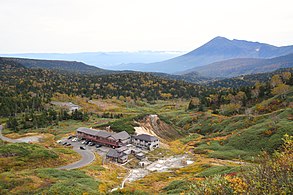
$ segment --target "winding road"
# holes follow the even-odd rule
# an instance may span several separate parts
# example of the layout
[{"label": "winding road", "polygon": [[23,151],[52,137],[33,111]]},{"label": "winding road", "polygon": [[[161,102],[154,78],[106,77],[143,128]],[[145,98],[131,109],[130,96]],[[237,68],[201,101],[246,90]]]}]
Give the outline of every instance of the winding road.
[{"label": "winding road", "polygon": [[[71,164],[60,167],[57,169],[66,169],[68,170],[80,168],[86,166],[95,160],[95,155],[90,149],[82,150],[79,148],[81,144],[78,142],[70,142],[73,146],[73,150],[81,155],[82,159],[78,161]],[[69,142],[68,140],[67,142]]]},{"label": "winding road", "polygon": [[[59,169],[64,169],[68,170],[80,168],[86,166],[95,160],[95,156],[93,152],[90,149],[82,150],[79,148],[81,144],[78,142],[71,142],[70,140],[66,140],[66,141],[71,143],[73,147],[73,150],[80,154],[82,158],[82,159],[76,162],[60,167],[56,168]],[[42,138],[43,137],[39,135],[37,136],[32,136],[15,139],[13,139],[6,137],[2,135],[3,125],[0,125],[0,139],[7,142],[15,143],[19,143],[26,142],[26,143],[31,142],[38,142],[40,138]]]}]

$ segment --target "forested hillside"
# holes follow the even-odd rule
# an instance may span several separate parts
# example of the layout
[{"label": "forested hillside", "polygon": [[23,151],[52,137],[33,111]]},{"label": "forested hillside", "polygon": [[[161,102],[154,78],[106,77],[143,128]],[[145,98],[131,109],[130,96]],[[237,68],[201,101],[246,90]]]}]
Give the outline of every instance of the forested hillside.
[{"label": "forested hillside", "polygon": [[39,69],[44,69],[60,71],[65,72],[79,73],[82,74],[93,74],[97,75],[104,74],[110,74],[115,72],[116,71],[112,71],[103,69],[93,66],[88,65],[81,62],[71,61],[51,60],[39,60],[35,59],[15,58],[5,58],[1,57],[2,62],[13,63],[18,63],[28,68]]},{"label": "forested hillside", "polygon": [[204,83],[204,85],[215,88],[236,88],[255,85],[256,82],[260,82],[262,83],[267,82],[271,79],[273,75],[285,73],[283,72],[291,72],[289,73],[293,74],[293,68],[282,68],[284,69],[279,69],[275,71],[271,72],[254,74],[245,75],[231,78],[221,79],[220,79],[216,81],[211,81]]},{"label": "forested hillside", "polygon": [[181,80],[187,82],[199,84],[213,81],[221,78],[217,78],[205,77],[203,76],[198,73],[194,72],[193,72],[189,74],[179,75],[170,74],[162,73],[151,73],[152,75],[157,76],[164,78],[175,80]]},{"label": "forested hillside", "polygon": [[11,116],[25,110],[37,110],[42,109],[43,103],[49,102],[54,93],[62,93],[71,96],[78,96],[92,98],[110,98],[114,97],[118,98],[143,99],[150,101],[161,99],[180,98],[188,98],[196,96],[201,96],[208,91],[206,87],[189,83],[160,78],[147,73],[129,73],[106,75],[99,76],[75,74],[66,72],[62,73],[51,70],[44,69],[26,68],[21,64],[14,61],[6,60],[2,60],[0,66],[0,82],[1,86],[0,90],[1,96],[1,115]]}]

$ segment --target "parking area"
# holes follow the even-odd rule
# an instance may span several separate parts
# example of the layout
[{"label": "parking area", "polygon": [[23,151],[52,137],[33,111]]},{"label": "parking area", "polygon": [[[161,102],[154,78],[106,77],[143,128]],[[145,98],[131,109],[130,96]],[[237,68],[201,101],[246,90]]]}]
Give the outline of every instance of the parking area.
[{"label": "parking area", "polygon": [[80,150],[89,150],[93,152],[98,153],[100,156],[105,157],[107,153],[110,149],[109,147],[103,146],[86,140],[82,140],[77,138],[74,136],[70,136],[57,141],[59,144],[66,146],[64,147],[70,147],[77,148]]}]

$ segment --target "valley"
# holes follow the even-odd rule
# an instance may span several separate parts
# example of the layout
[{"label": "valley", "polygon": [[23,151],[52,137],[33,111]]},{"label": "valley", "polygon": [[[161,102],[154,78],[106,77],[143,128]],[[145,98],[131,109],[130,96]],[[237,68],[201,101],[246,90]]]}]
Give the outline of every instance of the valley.
[{"label": "valley", "polygon": [[[202,76],[201,71],[178,75],[153,72],[113,71],[102,69],[79,62],[12,58],[0,57],[0,194],[182,194],[231,194],[252,193],[285,194],[291,192],[292,167],[293,105],[293,83],[291,55],[272,58],[273,52],[264,59],[245,60],[244,69],[237,67],[238,59],[216,62],[217,66],[211,65],[203,66],[210,75]],[[222,38],[218,38],[207,44],[209,48],[220,40],[222,45]],[[281,56],[288,51],[277,47]],[[233,40],[233,48],[240,42]],[[270,71],[256,71],[256,67]],[[219,48],[226,48],[225,43]]]},{"label": "valley", "polygon": [[[211,110],[206,108],[202,111],[194,110],[188,110],[189,100],[180,99],[160,100],[149,103],[137,100],[132,102],[116,99],[93,99],[89,102],[87,98],[65,96],[57,95],[52,98],[57,101],[73,102],[78,105],[82,105],[82,110],[89,107],[92,112],[87,121],[66,120],[43,128],[33,128],[15,133],[10,129],[4,128],[5,136],[15,138],[25,136],[25,132],[32,132],[38,135],[42,133],[45,137],[35,144],[46,152],[52,152],[60,157],[53,157],[55,163],[48,166],[51,157],[36,157],[33,167],[30,159],[23,159],[19,162],[30,163],[29,167],[23,166],[16,170],[10,169],[16,165],[10,164],[11,168],[2,169],[1,176],[4,188],[9,189],[9,193],[53,193],[62,189],[67,193],[89,192],[93,194],[106,193],[164,193],[190,191],[183,186],[190,185],[205,177],[211,178],[217,175],[223,175],[241,173],[245,167],[249,167],[258,162],[256,156],[264,149],[271,152],[282,144],[282,138],[284,134],[292,134],[292,108],[290,104],[293,92],[291,87],[282,103],[287,102],[288,106],[277,108],[273,111],[261,111],[261,113],[247,114],[240,113],[231,115],[213,114]],[[193,163],[183,167],[178,167],[166,172],[151,171],[150,174],[135,181],[132,177],[129,168],[125,168],[115,163],[104,163],[100,155],[96,154],[95,160],[88,165],[77,170],[57,170],[53,169],[78,160],[82,158],[69,147],[61,146],[55,142],[64,137],[74,134],[76,129],[82,126],[100,128],[102,129],[109,125],[115,130],[126,130],[140,126],[154,130],[156,136],[160,137],[164,146],[149,153],[149,159],[167,159],[173,156],[187,155]],[[152,119],[148,118],[148,114],[155,114],[166,124],[156,128],[152,122]],[[132,172],[138,175],[136,171],[138,166],[138,160],[131,160],[125,166],[134,168]],[[4,157],[2,152],[1,163],[10,163],[15,157]],[[270,105],[273,100],[279,96],[257,103]],[[169,134],[158,136],[161,131],[167,131],[171,128],[175,128]],[[18,185],[9,187],[7,181],[14,182],[19,181]],[[114,116],[123,113],[123,118],[114,118]],[[170,187],[176,183],[180,182],[180,187]],[[123,189],[111,190],[118,187],[123,183]],[[34,186],[27,184],[31,181],[35,181]],[[72,178],[76,185],[70,186]],[[6,147],[10,147],[9,143],[2,143]],[[100,102],[94,105],[90,102]],[[7,193],[2,189],[1,193]]]}]

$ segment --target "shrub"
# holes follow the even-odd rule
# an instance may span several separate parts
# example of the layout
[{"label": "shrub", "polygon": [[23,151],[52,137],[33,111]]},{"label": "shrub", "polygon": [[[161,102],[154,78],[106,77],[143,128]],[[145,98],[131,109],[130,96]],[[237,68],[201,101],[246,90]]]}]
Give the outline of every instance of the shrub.
[{"label": "shrub", "polygon": [[162,189],[168,193],[166,194],[179,194],[183,192],[188,191],[190,188],[190,183],[186,181],[182,180],[177,180],[179,181],[173,181],[167,186]]},{"label": "shrub", "polygon": [[288,194],[292,193],[293,187],[293,136],[286,135],[283,140],[284,140],[284,145],[281,152],[277,151],[271,156],[267,153],[263,153],[260,159],[259,164],[252,167],[249,172],[243,174],[244,181],[249,185],[247,190],[253,194]]},{"label": "shrub", "polygon": [[202,177],[206,177],[216,175],[222,175],[226,174],[240,171],[241,168],[240,167],[230,166],[214,166],[210,167],[203,171],[198,174],[197,176]]},{"label": "shrub", "polygon": [[76,170],[60,170],[48,168],[49,169],[40,169],[36,171],[38,177],[48,180],[54,181],[52,185],[48,186],[47,188],[41,189],[41,194],[79,194],[81,195],[85,193],[90,194],[99,194],[98,190],[99,182],[87,175],[82,171]]},{"label": "shrub", "polygon": [[233,194],[233,189],[229,184],[229,183],[225,178],[218,175],[216,176],[207,178],[206,179],[197,181],[192,184],[191,185],[191,194],[198,194],[217,195],[226,195]]},{"label": "shrub", "polygon": [[32,159],[47,158],[58,158],[58,155],[53,151],[47,149],[41,146],[35,145],[36,144],[20,143],[14,143],[10,144],[6,144],[0,147],[0,156],[5,157],[14,156],[23,157],[28,159]]},{"label": "shrub", "polygon": [[[214,175],[216,173],[227,173],[239,170],[239,168],[219,167],[212,167],[202,172],[200,176],[208,176],[204,179],[189,181],[191,182],[179,181],[172,182],[166,187],[162,189],[168,192],[166,193],[174,191],[176,193],[201,194],[211,195],[215,194],[219,195],[240,194],[292,194],[293,186],[293,136],[285,135],[283,139],[284,143],[281,151],[275,151],[272,156],[267,153],[263,153],[260,157],[258,164],[254,164],[237,174],[229,174],[224,176],[218,175]],[[207,175],[213,175],[215,176],[209,176]]]}]

